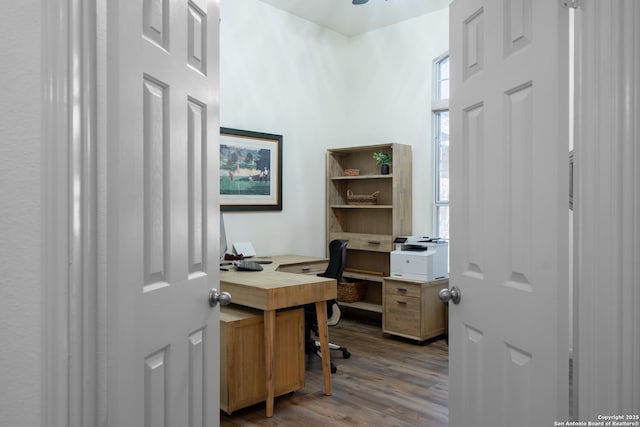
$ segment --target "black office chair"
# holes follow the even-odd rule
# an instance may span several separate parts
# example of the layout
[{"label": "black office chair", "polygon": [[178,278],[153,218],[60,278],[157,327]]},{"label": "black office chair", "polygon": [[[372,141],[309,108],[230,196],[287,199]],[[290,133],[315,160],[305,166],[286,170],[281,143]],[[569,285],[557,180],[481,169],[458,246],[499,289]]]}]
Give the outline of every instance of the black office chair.
[{"label": "black office chair", "polygon": [[[333,278],[340,282],[346,264],[347,244],[347,240],[332,240],[329,245],[329,263],[325,272],[318,275],[324,277]],[[305,353],[322,357],[320,349],[320,342],[311,337],[311,332],[318,336],[318,329],[315,306],[314,304],[305,305]],[[341,317],[341,312],[336,299],[327,301],[327,308],[328,326],[335,326],[339,321]],[[352,355],[346,348],[333,343],[329,343],[329,350],[334,350],[342,352],[343,358],[348,358]],[[335,373],[337,370],[336,366],[331,361],[331,372]]]}]

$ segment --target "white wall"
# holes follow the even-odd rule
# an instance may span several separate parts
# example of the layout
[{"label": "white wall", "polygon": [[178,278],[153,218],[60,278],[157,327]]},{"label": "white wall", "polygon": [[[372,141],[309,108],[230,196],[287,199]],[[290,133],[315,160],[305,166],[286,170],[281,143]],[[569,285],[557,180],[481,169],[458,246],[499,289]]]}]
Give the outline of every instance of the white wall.
[{"label": "white wall", "polygon": [[431,103],[433,94],[433,59],[448,51],[449,33],[449,17],[448,8],[355,37],[351,40],[348,67],[350,79],[348,96],[350,135],[344,142],[349,145],[360,145],[393,142],[411,145],[413,153],[413,234],[435,236],[434,183],[434,151],[432,137]]},{"label": "white wall", "polygon": [[222,0],[221,5],[221,70],[220,89],[221,126],[283,135],[283,212],[224,213],[228,242],[251,240],[258,254],[295,253],[320,256],[325,252],[324,178],[325,174],[324,158],[326,148],[340,144],[345,132],[344,122],[346,82],[343,66],[349,42],[345,37],[255,0]]},{"label": "white wall", "polygon": [[310,255],[323,255],[325,248],[325,152],[327,148],[394,142],[412,145],[414,160],[414,234],[433,234],[433,150],[431,140],[432,59],[448,50],[448,9],[443,10],[358,36],[349,38],[274,8],[257,0],[221,0],[221,126],[284,135],[284,161],[283,212],[225,213],[228,242],[250,240],[259,254],[295,252]]},{"label": "white wall", "polygon": [[42,87],[41,78],[41,0],[28,0],[20,2],[3,2],[0,18],[0,76],[0,194],[2,194],[0,216],[0,302],[0,426],[41,426],[42,347],[40,247],[42,243],[40,182],[41,178],[40,108]]}]

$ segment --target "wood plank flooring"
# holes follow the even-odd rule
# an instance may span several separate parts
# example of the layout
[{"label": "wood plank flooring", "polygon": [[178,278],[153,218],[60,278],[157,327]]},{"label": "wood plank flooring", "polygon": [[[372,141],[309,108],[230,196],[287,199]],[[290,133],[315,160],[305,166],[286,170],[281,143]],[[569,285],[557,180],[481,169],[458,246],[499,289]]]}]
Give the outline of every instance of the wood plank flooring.
[{"label": "wood plank flooring", "polygon": [[347,347],[352,354],[351,359],[342,359],[340,352],[332,352],[332,359],[339,369],[332,377],[333,396],[324,396],[321,365],[317,357],[308,358],[305,385],[303,389],[276,399],[273,418],[265,418],[265,402],[235,412],[231,415],[221,412],[220,426],[347,426],[448,427],[448,344],[441,338],[420,345],[411,341],[382,335],[380,325],[343,318],[339,324],[329,330],[331,341]]}]

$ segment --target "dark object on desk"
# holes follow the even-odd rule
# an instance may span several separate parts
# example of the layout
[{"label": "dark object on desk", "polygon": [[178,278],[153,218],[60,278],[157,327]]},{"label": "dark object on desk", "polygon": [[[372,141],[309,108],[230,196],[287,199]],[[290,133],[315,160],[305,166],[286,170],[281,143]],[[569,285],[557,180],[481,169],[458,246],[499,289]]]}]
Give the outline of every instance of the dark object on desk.
[{"label": "dark object on desk", "polygon": [[[347,244],[347,240],[332,240],[329,245],[329,263],[324,273],[318,274],[319,276],[336,279],[339,282],[342,278],[343,271],[346,264]],[[318,332],[318,327],[316,317],[315,305],[305,305],[305,353],[322,357],[319,341],[311,338],[311,331],[317,336]],[[327,308],[328,326],[335,326],[339,321],[341,317],[340,309],[337,300],[327,300]],[[343,358],[347,359],[352,355],[346,348],[330,342],[329,349],[342,352]],[[331,372],[335,373],[337,369],[333,362],[331,362]]]},{"label": "dark object on desk", "polygon": [[269,260],[256,260],[255,262],[259,264],[272,264],[273,261]]},{"label": "dark object on desk", "polygon": [[241,261],[235,261],[234,264],[236,267],[238,271],[262,271],[263,267],[259,264],[257,262],[244,260],[239,260]]},{"label": "dark object on desk", "polygon": [[224,256],[224,260],[243,260],[244,258],[243,254],[233,255],[235,254],[225,253]]}]

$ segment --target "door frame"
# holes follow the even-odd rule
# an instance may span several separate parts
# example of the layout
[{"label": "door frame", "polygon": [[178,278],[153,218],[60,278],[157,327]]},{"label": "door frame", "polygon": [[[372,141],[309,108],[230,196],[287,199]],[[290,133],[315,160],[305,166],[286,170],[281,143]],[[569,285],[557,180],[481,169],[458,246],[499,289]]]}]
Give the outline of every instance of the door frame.
[{"label": "door frame", "polygon": [[[103,264],[98,246],[102,220],[98,214],[101,190],[96,179],[101,172],[98,130],[105,127],[98,119],[98,107],[103,91],[98,87],[97,70],[105,67],[96,50],[98,31],[104,32],[105,0],[49,0],[42,3],[42,61],[43,73],[41,110],[43,171],[41,176],[43,205],[42,288],[43,355],[42,359],[42,418],[52,427],[104,425],[106,420],[98,420],[99,414],[106,415],[105,362],[105,288],[100,285],[99,266]],[[588,122],[586,112],[578,110],[576,114],[575,196],[576,210],[575,283],[580,284],[576,291],[574,348],[579,356],[574,371],[574,390],[582,408],[595,408],[594,402],[604,402],[606,390],[590,385],[609,383],[611,378],[631,368],[640,373],[640,337],[626,329],[614,338],[621,345],[608,347],[610,337],[600,331],[616,331],[619,325],[640,325],[640,312],[626,309],[630,304],[640,305],[640,292],[632,286],[640,281],[640,272],[633,268],[632,251],[621,253],[626,280],[616,289],[607,288],[607,299],[614,305],[609,308],[622,314],[620,319],[598,315],[604,290],[589,273],[589,266],[615,267],[618,261],[610,256],[602,257],[607,245],[590,246],[594,230],[604,230],[605,219],[596,215],[587,218],[587,212],[596,212],[602,201],[601,194],[587,185],[598,177],[590,161],[612,172],[624,163],[606,163],[599,158],[597,134],[589,126],[603,128],[619,125],[614,117],[605,114],[597,121]],[[619,204],[613,208],[625,220],[620,232],[638,227],[638,220],[625,213],[628,201],[635,201],[631,208],[640,213],[640,187],[637,172],[625,168],[621,180],[625,183]],[[598,87],[597,75],[577,69],[576,99],[583,102],[596,95],[588,91]],[[626,379],[618,384],[615,395],[640,400],[640,379],[627,374]],[[579,31],[577,55],[599,55],[586,61],[596,61],[603,52],[592,49]],[[633,43],[624,43],[614,52],[615,58],[630,57],[638,64],[639,60]],[[638,78],[623,73],[635,86],[635,110],[627,113],[638,115]],[[622,142],[626,151],[639,132],[636,127]],[[607,343],[607,361],[599,359],[595,349]],[[638,250],[638,235],[624,238],[626,245]],[[609,7],[620,17],[617,3],[599,7]],[[575,418],[585,419],[590,415],[581,410]],[[631,159],[640,164],[638,150]],[[625,16],[622,24],[634,24]],[[607,22],[598,23],[598,28],[606,28]],[[580,8],[589,6],[589,2],[581,2]],[[614,241],[614,237],[608,234],[606,241]],[[599,19],[612,19],[610,13]],[[612,366],[608,364],[610,360],[620,361]],[[71,67],[75,60],[81,67]],[[583,19],[579,8],[577,18]]]},{"label": "door frame", "polygon": [[99,193],[98,184],[97,121],[96,18],[96,0],[50,0],[42,3],[42,135],[43,172],[42,177],[43,210],[42,285],[43,356],[42,360],[43,418],[51,427],[97,425],[100,390],[100,343],[105,334],[98,330],[104,306],[104,298],[99,297],[98,211]]},{"label": "door frame", "polygon": [[599,414],[638,414],[640,410],[640,328],[640,287],[640,270],[637,261],[640,250],[640,148],[637,143],[640,136],[637,118],[640,114],[640,54],[637,48],[640,44],[640,32],[636,29],[640,17],[640,6],[633,0],[617,0],[612,2],[581,1],[575,12],[576,40],[574,186],[574,345],[573,388],[573,413],[576,420],[596,420]]}]

